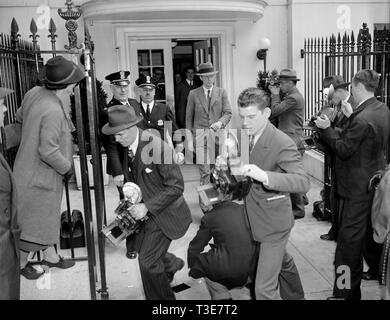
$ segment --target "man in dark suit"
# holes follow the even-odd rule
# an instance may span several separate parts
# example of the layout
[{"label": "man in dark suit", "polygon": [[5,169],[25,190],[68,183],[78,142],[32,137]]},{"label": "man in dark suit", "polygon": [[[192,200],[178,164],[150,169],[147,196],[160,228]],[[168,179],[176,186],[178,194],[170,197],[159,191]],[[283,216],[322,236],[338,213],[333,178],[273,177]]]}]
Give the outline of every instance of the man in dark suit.
[{"label": "man in dark suit", "polygon": [[[287,285],[291,287],[290,292],[295,292],[303,300],[303,291],[298,272],[293,259],[285,250],[294,221],[289,193],[303,193],[309,191],[310,183],[308,176],[303,168],[301,157],[293,140],[284,133],[273,126],[268,120],[271,113],[269,106],[269,97],[263,90],[256,88],[248,88],[241,93],[238,99],[239,113],[242,123],[242,128],[249,136],[249,164],[241,164],[231,168],[233,174],[247,176],[253,178],[253,183],[248,194],[245,199],[245,205],[253,238],[260,246],[260,251],[257,268],[255,284],[256,299],[279,299],[278,286]],[[282,269],[282,265],[285,272],[289,275],[285,283],[280,282],[279,275]]]},{"label": "man in dark suit", "polygon": [[[199,65],[198,74],[203,82],[203,86],[189,92],[186,115],[186,129],[191,130],[194,137],[195,144],[196,160],[200,173],[200,184],[204,185],[210,182],[210,164],[214,163],[219,148],[216,142],[217,131],[226,127],[232,116],[232,111],[228,97],[225,89],[214,86],[215,79],[217,72],[211,63],[207,62]],[[206,212],[210,209],[201,205],[201,209]]]},{"label": "man in dark suit", "polygon": [[176,118],[177,124],[179,128],[186,128],[186,111],[188,99],[189,92],[194,89],[198,88],[199,86],[194,80],[195,75],[195,71],[193,67],[189,67],[185,69],[186,79],[178,84],[175,93],[175,106]]},{"label": "man in dark suit", "polygon": [[[296,87],[296,83],[301,79],[297,79],[296,71],[292,69],[282,69],[279,74],[280,86],[270,86],[271,96],[271,112],[270,121],[276,120],[278,129],[287,134],[296,144],[302,156],[305,151],[303,141],[303,129],[305,106],[303,96]],[[304,206],[307,201],[306,195],[302,194],[295,194],[290,194],[294,216],[296,219],[305,217],[305,210]],[[280,90],[284,96],[282,101],[280,98]]]},{"label": "man in dark suit", "polygon": [[[335,280],[333,292],[334,296],[328,299],[361,299],[361,292],[360,287],[363,271],[363,255],[365,251],[376,250],[365,245],[367,230],[371,229],[370,220],[370,215],[373,196],[373,191],[368,189],[370,179],[376,171],[385,169],[385,148],[387,144],[390,130],[390,112],[387,106],[375,99],[375,91],[379,83],[379,75],[373,70],[362,70],[356,73],[352,81],[352,94],[356,102],[356,108],[343,101],[341,106],[344,116],[348,118],[348,123],[342,132],[331,127],[329,119],[325,116],[318,118],[315,122],[320,131],[320,139],[332,149],[336,156],[335,163],[337,182],[337,190],[340,200],[340,223],[335,256]],[[372,229],[369,233],[372,237]]]},{"label": "man in dark suit", "polygon": [[[332,105],[338,110],[332,124],[335,130],[342,130],[347,123],[348,118],[344,115],[342,111],[341,106],[343,102],[350,104],[352,108],[356,108],[356,104],[352,95],[348,92],[348,87],[350,83],[345,82],[342,76],[335,75],[325,79],[328,83],[328,91],[330,87],[332,92],[330,98]],[[334,157],[332,157],[332,149],[327,148],[326,152],[330,155],[331,163],[331,189],[332,217],[331,215],[332,222],[332,226],[328,233],[320,236],[321,239],[326,240],[332,240],[337,241],[338,230],[339,224],[339,203],[336,189],[337,187],[335,183],[337,179],[335,174],[334,161]]]},{"label": "man in dark suit", "polygon": [[102,129],[103,134],[115,136],[115,140],[122,145],[122,154],[121,163],[126,182],[132,182],[138,185],[142,193],[142,203],[137,204],[132,207],[132,214],[137,221],[148,215],[148,219],[140,233],[129,239],[129,241],[135,243],[135,247],[139,254],[139,263],[146,299],[158,300],[175,299],[174,294],[169,284],[168,272],[171,276],[177,270],[183,267],[183,261],[167,253],[171,241],[183,237],[191,222],[191,216],[189,208],[183,197],[184,183],[182,175],[178,166],[170,161],[170,163],[164,163],[166,153],[171,154],[171,149],[169,145],[149,130],[141,130],[135,125],[143,120],[142,116],[136,114],[134,110],[121,105],[111,107],[108,111],[109,122]]},{"label": "man in dark suit", "polygon": [[[251,236],[248,221],[244,210],[244,206],[233,201],[226,201],[214,206],[212,210],[202,217],[201,223],[197,233],[189,245],[187,258],[190,271],[189,275],[195,279],[204,277],[210,293],[213,300],[226,299],[232,298],[228,290],[239,287],[243,287],[248,283],[249,277],[253,283],[255,273],[257,260],[256,251],[256,245]],[[202,253],[204,249],[209,243],[213,238],[213,244],[208,252]]]}]

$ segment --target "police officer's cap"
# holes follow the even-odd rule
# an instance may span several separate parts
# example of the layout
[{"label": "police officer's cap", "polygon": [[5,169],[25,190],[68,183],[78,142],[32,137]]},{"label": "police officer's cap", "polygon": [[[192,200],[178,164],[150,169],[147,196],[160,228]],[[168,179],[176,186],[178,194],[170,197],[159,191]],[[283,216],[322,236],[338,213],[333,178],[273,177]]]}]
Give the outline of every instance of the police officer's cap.
[{"label": "police officer's cap", "polygon": [[156,86],[156,81],[152,78],[149,76],[147,76],[141,75],[135,82],[138,87],[146,87],[155,88]]},{"label": "police officer's cap", "polygon": [[105,77],[106,80],[110,81],[110,83],[117,85],[127,85],[131,82],[130,81],[128,78],[129,74],[130,76],[130,71],[119,71],[110,74]]}]

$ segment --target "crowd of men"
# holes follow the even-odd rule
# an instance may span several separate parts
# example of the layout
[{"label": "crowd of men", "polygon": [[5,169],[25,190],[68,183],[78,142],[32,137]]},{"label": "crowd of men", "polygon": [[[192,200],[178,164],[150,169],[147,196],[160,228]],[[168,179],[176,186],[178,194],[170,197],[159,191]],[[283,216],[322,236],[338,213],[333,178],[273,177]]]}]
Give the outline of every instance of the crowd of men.
[{"label": "crowd of men", "polygon": [[[197,233],[189,245],[187,261],[191,278],[204,278],[212,299],[231,299],[230,289],[239,288],[248,299],[269,300],[281,299],[292,300],[304,299],[304,292],[298,270],[286,247],[295,220],[304,217],[310,183],[302,162],[303,152],[304,99],[296,86],[299,79],[293,69],[282,69],[279,75],[279,84],[269,87],[270,93],[257,87],[247,88],[241,92],[236,103],[242,131],[249,142],[247,153],[249,160],[229,163],[231,174],[246,177],[252,182],[245,198],[233,201],[228,196],[215,205],[206,204],[201,199],[199,204],[204,214]],[[225,89],[215,86],[217,70],[208,62],[198,65],[196,74],[203,81],[199,87],[193,84],[195,68],[187,68],[185,80],[178,85],[175,109],[155,100],[157,82],[151,77],[142,75],[135,81],[139,97],[129,98],[129,71],[115,72],[107,76],[113,96],[105,109],[100,112],[101,141],[108,158],[107,172],[112,176],[121,201],[124,197],[123,187],[128,182],[136,184],[142,193],[142,201],[130,207],[135,220],[147,219],[142,230],[126,239],[127,257],[138,260],[146,299],[171,300],[176,298],[170,284],[176,272],[184,267],[185,262],[168,251],[172,241],[181,238],[187,231],[192,221],[189,207],[183,196],[184,181],[179,165],[185,152],[195,152],[201,187],[210,183],[211,168],[219,169],[215,162],[224,141],[219,134],[228,126],[232,116],[232,107]],[[13,173],[0,154],[0,299],[15,299],[19,297],[20,274],[31,281],[43,275],[28,259],[28,253],[43,251],[43,265],[65,269],[75,265],[57,254],[54,245],[58,240],[63,180],[69,180],[73,172],[71,157],[71,133],[73,126],[69,116],[68,100],[73,89],[85,76],[82,68],[59,56],[49,59],[40,75],[43,86],[33,88],[25,96],[17,114],[17,122],[13,127],[14,132],[20,132],[18,150]],[[314,121],[321,141],[334,156],[334,163],[338,209],[334,214],[332,232],[321,237],[326,240],[337,240],[335,259],[335,279],[332,299],[361,299],[360,285],[363,274],[363,256],[370,267],[369,274],[372,279],[378,277],[381,246],[373,241],[370,214],[374,191],[367,186],[374,173],[385,168],[384,155],[390,132],[390,112],[388,107],[376,99],[375,92],[379,83],[379,76],[374,70],[361,70],[354,75],[351,83],[346,83],[339,75],[324,80],[334,91],[332,103],[339,112],[337,119],[329,119],[325,113],[318,115]],[[191,131],[193,145],[185,139],[174,137],[181,127]],[[350,271],[350,286],[340,286],[340,278],[346,265]],[[0,107],[9,90],[1,88]],[[166,153],[173,154],[174,160],[166,164]],[[208,244],[212,247],[208,252],[203,251]]]}]

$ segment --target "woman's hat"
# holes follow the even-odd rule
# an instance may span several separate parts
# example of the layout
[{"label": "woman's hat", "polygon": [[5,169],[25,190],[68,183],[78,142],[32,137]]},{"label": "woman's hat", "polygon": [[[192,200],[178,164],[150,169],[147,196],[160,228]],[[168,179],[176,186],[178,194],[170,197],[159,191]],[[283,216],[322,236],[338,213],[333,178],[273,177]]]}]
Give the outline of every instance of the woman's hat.
[{"label": "woman's hat", "polygon": [[116,105],[108,108],[108,123],[105,124],[102,129],[102,133],[106,135],[113,135],[123,130],[131,127],[135,125],[144,119],[141,115],[137,115],[132,107],[130,107],[120,104],[121,105]]},{"label": "woman's hat", "polygon": [[219,72],[217,70],[216,72],[211,62],[205,62],[207,63],[203,63],[199,64],[196,75],[201,76],[213,75]]},{"label": "woman's hat", "polygon": [[280,71],[279,76],[278,75],[279,80],[287,80],[298,81],[301,79],[297,78],[297,76],[296,71],[292,69],[284,69]]},{"label": "woman's hat", "polygon": [[0,87],[0,99],[4,98],[4,97],[13,92],[14,92],[14,90],[6,88]]},{"label": "woman's hat", "polygon": [[62,87],[66,85],[77,83],[83,79],[84,79],[86,75],[82,69],[71,61],[67,60],[62,56],[57,56],[48,60],[45,66],[41,70],[39,74],[39,78],[41,82],[52,87]]}]

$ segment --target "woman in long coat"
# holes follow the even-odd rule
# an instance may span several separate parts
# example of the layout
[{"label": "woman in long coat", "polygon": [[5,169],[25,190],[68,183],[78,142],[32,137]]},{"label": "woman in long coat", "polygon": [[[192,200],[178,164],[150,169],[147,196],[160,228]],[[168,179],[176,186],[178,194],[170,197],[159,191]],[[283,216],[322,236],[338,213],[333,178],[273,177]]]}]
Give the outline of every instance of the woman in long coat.
[{"label": "woman in long coat", "polygon": [[60,209],[63,192],[63,177],[70,176],[73,170],[71,162],[72,156],[71,130],[72,126],[68,110],[67,102],[75,84],[84,78],[84,72],[77,66],[59,55],[48,61],[41,75],[42,81],[45,87],[35,87],[26,93],[21,106],[16,114],[17,122],[22,123],[22,132],[21,141],[15,161],[14,174],[19,197],[18,204],[19,221],[22,230],[20,248],[21,246],[21,274],[30,279],[37,279],[41,274],[27,262],[28,253],[43,250],[43,263],[51,267],[68,268],[74,265],[74,262],[66,261],[56,254],[53,246],[59,238]]},{"label": "woman in long coat", "polygon": [[[14,187],[14,182],[10,168],[3,156],[0,153],[0,300],[16,300],[20,298],[20,277],[19,254],[19,244],[20,230],[17,223],[16,198],[16,193]],[[0,116],[3,116],[3,100],[6,95],[12,92],[12,91],[8,89],[0,88]],[[1,120],[0,127],[3,125]]]}]

